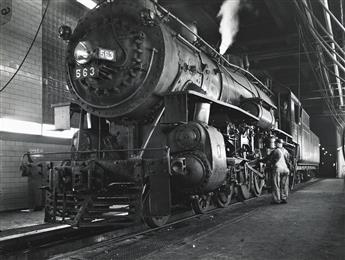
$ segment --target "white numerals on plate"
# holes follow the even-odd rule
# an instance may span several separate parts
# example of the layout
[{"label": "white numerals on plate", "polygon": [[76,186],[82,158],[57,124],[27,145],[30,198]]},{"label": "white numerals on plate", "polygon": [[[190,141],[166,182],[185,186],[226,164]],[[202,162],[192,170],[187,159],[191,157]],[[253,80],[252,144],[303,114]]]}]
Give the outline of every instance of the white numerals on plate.
[{"label": "white numerals on plate", "polygon": [[95,68],[94,67],[90,67],[90,76],[94,76],[95,74]]},{"label": "white numerals on plate", "polygon": [[81,69],[76,69],[76,78],[80,78],[81,74]]}]

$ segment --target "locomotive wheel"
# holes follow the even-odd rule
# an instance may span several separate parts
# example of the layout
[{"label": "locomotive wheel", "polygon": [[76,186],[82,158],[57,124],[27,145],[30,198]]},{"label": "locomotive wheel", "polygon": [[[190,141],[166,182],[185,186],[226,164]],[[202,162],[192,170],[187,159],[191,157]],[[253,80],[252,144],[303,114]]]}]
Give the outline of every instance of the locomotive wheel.
[{"label": "locomotive wheel", "polygon": [[239,191],[238,195],[240,200],[245,200],[250,198],[251,179],[252,178],[251,173],[250,173],[244,169],[241,169],[241,170],[239,173],[240,180]]},{"label": "locomotive wheel", "polygon": [[191,205],[193,210],[194,210],[195,214],[204,214],[208,209],[210,205],[210,196],[204,195],[200,196],[198,198],[192,199]]},{"label": "locomotive wheel", "polygon": [[263,187],[264,187],[265,183],[265,179],[260,178],[260,177],[255,174],[252,174],[252,189],[251,189],[253,193],[256,197],[259,197],[261,195]]},{"label": "locomotive wheel", "polygon": [[232,183],[229,187],[225,187],[225,188],[216,193],[215,197],[218,207],[224,208],[228,206],[231,202],[232,196],[233,198],[234,190],[234,183]]},{"label": "locomotive wheel", "polygon": [[244,184],[240,185],[239,189],[240,191],[240,193],[239,193],[243,201],[244,200],[249,199],[250,197],[250,187],[248,186],[251,186],[247,184]]},{"label": "locomotive wheel", "polygon": [[160,227],[166,224],[168,221],[170,217],[170,215],[166,216],[158,216],[160,217],[154,216],[150,216],[150,193],[148,189],[147,191],[145,191],[143,198],[143,211],[144,215],[143,219],[146,224],[150,227],[153,228]]},{"label": "locomotive wheel", "polygon": [[170,216],[154,217],[150,217],[146,216],[145,218],[144,216],[144,220],[147,225],[152,228],[160,227],[166,224],[169,219]]}]

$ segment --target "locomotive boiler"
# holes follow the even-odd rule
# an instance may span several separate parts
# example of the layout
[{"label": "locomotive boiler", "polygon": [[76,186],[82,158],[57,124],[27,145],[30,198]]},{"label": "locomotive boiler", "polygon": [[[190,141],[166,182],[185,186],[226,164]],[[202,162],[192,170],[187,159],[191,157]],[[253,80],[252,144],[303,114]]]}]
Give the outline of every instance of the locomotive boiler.
[{"label": "locomotive boiler", "polygon": [[[265,165],[259,161],[270,152],[272,140],[279,137],[285,140],[291,152],[297,155],[298,145],[291,134],[291,129],[279,129],[289,119],[280,115],[280,104],[270,90],[248,71],[230,63],[201,38],[197,34],[195,25],[186,25],[154,1],[134,0],[116,0],[102,3],[83,17],[73,31],[68,26],[62,26],[59,32],[61,37],[67,42],[66,68],[68,84],[73,100],[71,111],[80,115],[79,130],[73,137],[70,156],[67,160],[35,163],[29,162],[23,163],[23,169],[29,171],[34,168],[46,177],[46,191],[45,220],[49,222],[71,222],[76,225],[115,222],[123,222],[144,220],[149,226],[160,226],[167,222],[174,209],[180,206],[191,207],[197,213],[204,213],[211,203],[223,207],[229,204],[234,194],[244,199],[261,194],[267,180]],[[317,160],[312,165],[317,167]]]}]

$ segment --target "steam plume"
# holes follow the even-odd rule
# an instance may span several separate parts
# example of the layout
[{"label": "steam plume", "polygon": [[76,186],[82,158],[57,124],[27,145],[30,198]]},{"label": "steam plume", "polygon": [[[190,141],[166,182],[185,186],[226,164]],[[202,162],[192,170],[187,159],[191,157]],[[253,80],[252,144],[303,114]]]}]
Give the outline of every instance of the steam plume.
[{"label": "steam plume", "polygon": [[217,17],[221,17],[221,19],[219,31],[221,35],[221,43],[219,52],[223,55],[230,46],[231,46],[238,31],[239,22],[238,19],[238,12],[240,8],[240,0],[225,0],[222,5],[218,14]]}]

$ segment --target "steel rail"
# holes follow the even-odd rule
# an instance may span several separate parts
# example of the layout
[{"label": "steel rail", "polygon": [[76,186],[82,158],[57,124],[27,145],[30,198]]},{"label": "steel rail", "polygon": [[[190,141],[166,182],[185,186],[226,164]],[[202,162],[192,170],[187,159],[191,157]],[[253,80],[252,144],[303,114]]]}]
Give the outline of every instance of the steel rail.
[{"label": "steel rail", "polygon": [[[116,230],[109,231],[109,228],[104,231],[97,232],[92,234],[86,234],[85,237],[80,238],[78,235],[78,231],[82,232],[84,229],[73,229],[66,224],[65,231],[73,232],[73,234],[78,238],[69,238],[65,235],[58,236],[50,230],[50,232],[37,232],[35,235],[35,231],[27,232],[22,236],[9,236],[8,240],[2,238],[0,245],[0,254],[2,245],[6,245],[5,251],[5,255],[11,257],[15,254],[20,254],[22,258],[23,254],[30,254],[30,252],[34,252],[38,249],[47,251],[48,249],[76,241],[79,243],[81,239],[91,239],[96,242],[90,245],[91,242],[89,240],[87,247],[107,241],[110,239],[112,244],[119,243],[126,240],[158,231],[196,218],[200,218],[200,216],[208,216],[218,212],[222,212],[223,210],[230,209],[241,204],[261,198],[265,200],[271,195],[269,193],[258,197],[254,196],[244,201],[240,201],[232,203],[225,209],[216,207],[209,210],[203,214],[195,214],[172,221],[160,227],[150,228],[138,225],[119,229],[114,228],[121,228],[114,223],[113,228]],[[292,193],[321,180],[322,179],[312,179],[306,182],[298,184],[297,189],[292,190],[291,193]],[[261,204],[252,210],[241,215],[230,221],[234,221],[237,222],[253,213],[260,208]],[[20,239],[24,240],[28,248],[16,248],[16,252],[9,250],[8,245],[12,246],[10,249],[17,245]],[[36,237],[46,235],[45,243],[40,244],[36,247],[32,242]],[[126,233],[128,228],[140,228],[142,230]],[[62,254],[67,255],[76,250],[81,250],[83,246],[77,246],[78,248],[68,253],[62,252]],[[58,255],[57,257],[51,256],[55,259],[65,259],[64,256]],[[174,217],[187,213],[192,213],[187,211],[188,212],[178,213]],[[123,234],[117,237],[116,232],[124,232]],[[61,227],[58,231],[62,231],[65,229]],[[51,235],[48,237],[48,233]]]},{"label": "steel rail", "polygon": [[[48,244],[41,244],[36,247],[40,247],[44,248],[52,244],[52,246],[65,243],[68,238],[69,232],[71,232],[71,235],[76,235],[84,230],[83,228],[78,229],[74,229],[69,225],[60,225],[60,226],[42,229],[34,230],[28,232],[16,234],[5,236],[0,238],[0,253],[11,254],[13,247],[17,252],[17,250],[21,251],[25,250],[27,253],[31,250],[35,250],[35,246],[33,246],[33,241],[38,240],[42,240],[41,236],[44,237]],[[172,225],[175,225],[195,218],[200,217],[200,214],[193,214],[193,215],[181,218],[174,221],[168,223],[160,227],[153,228],[149,228],[141,224],[137,224],[131,228],[135,227],[140,228],[141,225],[141,230],[133,232],[126,233],[114,238],[116,243],[117,242],[123,241],[129,238],[146,234],[166,228]],[[124,231],[132,227],[123,227],[122,229],[105,232],[98,234],[92,234],[92,236],[104,235],[106,233],[112,233]],[[223,210],[220,208],[213,208],[201,215],[206,216],[213,213],[218,210]],[[21,248],[17,248],[17,246],[23,244],[23,243],[19,241],[25,241],[25,245],[30,245],[31,248],[26,248],[25,246]],[[233,207],[242,203],[243,202],[237,202],[230,204],[227,208]],[[57,232],[65,232],[63,236],[58,236],[62,238],[60,240],[56,235]],[[116,226],[116,222],[108,225],[114,228],[120,228],[120,225]],[[250,201],[258,197],[253,197],[245,201]],[[175,218],[182,214],[183,213],[176,213]],[[98,243],[105,241],[103,240]]]},{"label": "steel rail", "polygon": [[8,241],[15,239],[19,239],[24,237],[35,236],[44,233],[46,233],[59,230],[65,230],[71,228],[71,225],[66,225],[62,224],[54,227],[51,227],[29,231],[22,233],[15,234],[6,236],[0,237],[0,245],[1,243],[1,242]]}]

